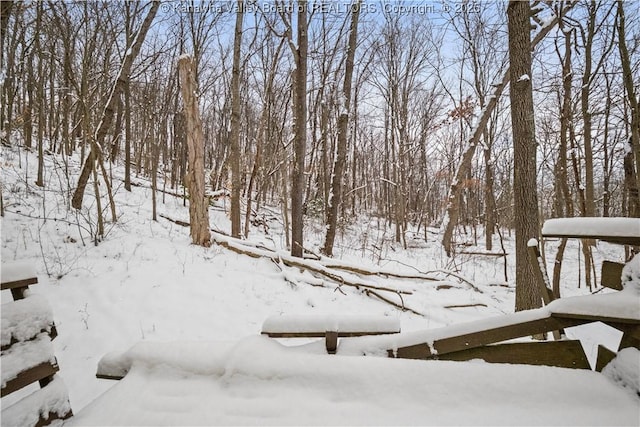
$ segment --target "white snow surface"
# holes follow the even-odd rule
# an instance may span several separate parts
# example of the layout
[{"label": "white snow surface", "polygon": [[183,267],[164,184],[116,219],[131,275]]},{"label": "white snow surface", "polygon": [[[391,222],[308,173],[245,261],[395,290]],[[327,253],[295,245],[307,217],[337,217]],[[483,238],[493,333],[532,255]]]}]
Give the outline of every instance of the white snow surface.
[{"label": "white snow surface", "polygon": [[462,362],[422,361],[360,357],[331,356],[291,350],[266,337],[248,337],[231,348],[213,343],[181,343],[136,347],[128,355],[136,354],[131,371],[109,391],[88,406],[69,422],[69,426],[114,425],[472,425],[632,425],[638,422],[638,401],[597,372],[541,367]]},{"label": "white snow surface", "polygon": [[625,389],[632,396],[636,398],[640,398],[640,350],[630,347],[619,351],[616,357],[603,369],[602,373]]},{"label": "white snow surface", "polygon": [[623,237],[628,236],[640,238],[640,218],[608,217],[576,217],[574,218],[559,218],[546,220],[541,231],[544,236],[560,236],[564,235],[581,236],[608,236]]},{"label": "white snow surface", "polygon": [[625,264],[622,271],[621,280],[623,288],[623,291],[630,293],[635,293],[636,295],[640,295],[640,254],[636,254],[633,259],[629,262]]},{"label": "white snow surface", "polygon": [[13,337],[17,341],[24,341],[32,338],[42,331],[50,331],[53,324],[53,314],[50,306],[44,297],[36,294],[32,294],[23,299],[2,304],[1,309],[1,322],[2,327],[1,332],[1,344],[3,347],[10,344]]},{"label": "white snow surface", "polygon": [[26,279],[36,277],[36,270],[32,262],[24,261],[16,261],[9,263],[3,263],[0,269],[0,278],[3,283],[17,281]]},{"label": "white snow surface", "polygon": [[590,315],[609,318],[619,318],[628,319],[640,322],[640,295],[634,292],[624,292],[624,290],[619,292],[600,295],[581,296],[566,298],[562,298],[552,301],[546,308],[552,313],[559,313],[579,315]]},{"label": "white snow surface", "polygon": [[317,315],[300,315],[290,314],[286,315],[271,316],[264,321],[262,328],[262,333],[278,333],[291,332],[295,333],[314,332],[324,332],[329,331],[349,333],[352,332],[375,333],[390,333],[399,332],[401,327],[399,319],[395,317],[356,315],[333,314]]},{"label": "white snow surface", "polygon": [[[472,328],[475,322],[499,323],[514,311],[514,239],[505,232],[508,278],[503,275],[505,258],[456,255],[455,264],[443,253],[437,228],[407,230],[407,251],[393,241],[393,232],[381,218],[363,216],[346,225],[336,237],[335,253],[338,263],[378,271],[382,274],[364,277],[335,266],[350,281],[411,292],[385,295],[422,314],[400,310],[362,291],[317,277],[266,258],[249,258],[216,245],[206,248],[191,245],[188,229],[162,218],[151,220],[151,184],[139,176],[130,194],[122,188],[122,165],[112,166],[118,223],[106,222],[107,237],[95,247],[86,231],[95,225],[95,198],[88,189],[81,215],[67,209],[66,164],[73,184],[82,164],[76,159],[45,154],[45,189],[32,185],[38,165],[36,153],[0,146],[3,179],[5,214],[1,219],[1,263],[23,261],[35,267],[40,283],[30,289],[50,303],[59,335],[52,343],[75,415],[71,425],[348,424],[529,424],[624,424],[639,425],[640,400],[626,393],[619,383],[594,372],[530,366],[493,365],[473,362],[413,361],[371,357],[347,357],[349,348],[361,348],[368,337],[340,339],[337,356],[326,356],[323,339],[285,349],[282,342],[259,336],[264,319],[275,314],[345,314],[399,318],[405,338],[418,333],[434,339],[443,327]],[[253,227],[245,244],[273,249],[281,261],[288,259],[279,207],[262,206],[269,230]],[[617,349],[621,333],[601,324],[565,329],[569,338],[580,339],[593,365],[598,344]],[[577,288],[581,250],[575,240],[567,242],[561,278],[562,297],[588,295],[588,288]],[[188,222],[188,210],[179,199],[166,194],[158,198],[158,214]],[[324,225],[311,219],[305,223],[305,246],[317,252],[324,239]],[[220,199],[209,209],[211,227],[230,231],[226,200]],[[593,254],[596,264],[605,259],[625,261],[621,245],[599,244]],[[103,367],[129,373],[120,382],[94,378],[99,361],[106,355]],[[546,263],[552,266],[557,242],[545,242]],[[391,273],[415,273],[416,279],[397,279]],[[471,241],[470,251],[484,251],[484,246]],[[2,291],[2,303],[11,300],[8,291]],[[5,406],[18,392],[2,399]],[[605,288],[601,296],[615,293]]]}]

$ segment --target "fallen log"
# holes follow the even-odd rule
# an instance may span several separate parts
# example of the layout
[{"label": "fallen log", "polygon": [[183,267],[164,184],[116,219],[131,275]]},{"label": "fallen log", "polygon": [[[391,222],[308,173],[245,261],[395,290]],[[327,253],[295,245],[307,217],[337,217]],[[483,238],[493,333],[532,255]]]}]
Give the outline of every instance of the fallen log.
[{"label": "fallen log", "polygon": [[326,277],[339,284],[353,287],[359,290],[363,288],[394,293],[398,295],[410,295],[414,293],[406,290],[400,290],[371,284],[361,280],[350,279],[335,272],[329,271],[329,268],[315,261],[306,260],[289,256],[284,253],[280,253],[264,248],[257,248],[254,246],[243,245],[240,241],[226,236],[216,235],[217,233],[213,232],[213,240],[217,243],[229,250],[256,258],[264,257],[280,261],[285,265],[289,267],[297,267]]},{"label": "fallen log", "polygon": [[[302,283],[320,287],[330,287],[335,285],[337,290],[344,294],[342,287],[346,286],[356,289],[367,296],[375,298],[387,303],[401,310],[424,316],[425,314],[406,306],[403,295],[412,295],[414,291],[407,289],[396,289],[372,283],[356,275],[369,276],[386,276],[400,279],[417,280],[436,282],[442,281],[429,275],[431,273],[440,273],[455,277],[478,293],[483,292],[467,279],[460,275],[453,272],[442,270],[406,274],[375,269],[371,270],[355,266],[324,257],[319,260],[292,257],[288,253],[265,247],[262,243],[252,242],[234,238],[219,230],[211,229],[212,240],[219,245],[234,252],[254,258],[268,258],[282,271],[285,281],[296,287]],[[313,276],[315,280],[284,270],[287,268],[295,268],[307,271]],[[160,217],[184,227],[189,227],[189,223],[160,214]],[[484,304],[475,304],[475,306],[487,306]],[[348,273],[342,275],[338,270]],[[449,306],[445,308],[454,308],[459,306]]]}]

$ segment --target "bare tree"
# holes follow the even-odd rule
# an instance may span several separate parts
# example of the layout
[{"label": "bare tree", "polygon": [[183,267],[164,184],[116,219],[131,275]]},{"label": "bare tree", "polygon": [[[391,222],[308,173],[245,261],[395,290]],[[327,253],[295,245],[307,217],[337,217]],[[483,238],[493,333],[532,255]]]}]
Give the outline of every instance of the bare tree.
[{"label": "bare tree", "polygon": [[[265,196],[268,180],[264,170],[271,167],[271,160],[276,153],[274,149],[269,152],[269,147],[275,146],[280,126],[275,123],[279,114],[286,115],[287,108],[278,111],[278,87],[283,88],[284,84],[278,85],[276,78],[278,77],[278,70],[286,40],[282,38],[275,40],[271,37],[271,32],[265,31],[261,49],[253,56],[260,63],[254,67],[261,75],[255,77],[259,82],[259,92],[262,99],[260,116],[256,138],[255,153],[248,184],[246,191],[246,207],[244,229],[245,238],[248,234],[253,207],[254,196],[256,204],[255,209],[259,209],[261,201]],[[290,91],[280,91],[280,94],[288,100],[290,97]],[[255,188],[255,197],[253,193]]]},{"label": "bare tree", "polygon": [[11,0],[7,0],[0,3],[0,56],[1,54],[4,61],[4,44],[6,36],[9,21],[9,17],[11,13],[14,3],[15,2]]},{"label": "bare tree", "polygon": [[231,86],[231,97],[232,101],[231,114],[230,149],[230,157],[232,181],[231,196],[231,236],[238,238],[241,236],[240,205],[242,179],[240,171],[240,128],[241,122],[240,76],[241,48],[243,28],[244,10],[243,0],[238,0],[236,14],[235,33],[233,47],[233,60]]},{"label": "bare tree", "polygon": [[150,8],[131,46],[125,55],[122,65],[105,106],[99,126],[95,133],[95,137],[91,139],[91,150],[86,160],[81,172],[76,190],[73,196],[72,205],[75,209],[81,209],[85,189],[92,170],[97,162],[104,168],[102,157],[103,154],[102,149],[106,135],[112,123],[117,107],[118,99],[120,94],[124,89],[129,78],[129,74],[133,63],[142,46],[143,42],[160,5],[159,0],[153,0]]},{"label": "bare tree", "polygon": [[352,8],[351,22],[346,56],[344,82],[338,124],[338,136],[336,153],[332,176],[332,180],[330,194],[328,200],[329,204],[327,214],[327,230],[323,249],[323,253],[328,256],[332,256],[337,224],[338,210],[342,202],[342,184],[348,150],[347,143],[347,129],[351,104],[351,96],[352,80],[357,37],[358,22],[360,11],[360,0],[356,0]]},{"label": "bare tree", "polygon": [[179,58],[178,64],[186,123],[186,129],[188,152],[188,169],[186,177],[186,182],[189,192],[190,233],[194,244],[209,247],[211,242],[211,237],[209,227],[208,202],[205,194],[204,171],[204,140],[197,96],[197,86],[195,78],[195,65],[191,56],[185,55]]},{"label": "bare tree", "polygon": [[16,72],[15,57],[19,38],[18,24],[20,21],[17,16],[14,19],[14,24],[9,32],[10,17],[13,15],[20,15],[22,7],[21,2],[7,1],[2,1],[0,4],[0,62],[7,70],[7,74],[2,80],[0,84],[0,93],[1,97],[0,108],[0,140],[5,141],[10,141],[12,115],[13,111],[13,103],[15,95],[15,76]]},{"label": "bare tree", "polygon": [[308,42],[307,0],[298,0],[297,15],[297,47],[290,43],[295,61],[294,96],[294,118],[295,122],[294,151],[291,196],[291,256],[303,257],[303,229],[304,223],[303,219],[304,181],[307,122],[307,64]]},{"label": "bare tree", "polygon": [[[486,106],[483,110],[463,150],[463,153],[456,169],[456,173],[450,188],[447,203],[446,211],[442,225],[443,233],[442,244],[447,254],[451,255],[451,249],[453,232],[459,217],[460,196],[462,188],[462,184],[471,166],[471,161],[491,115],[497,105],[504,89],[509,83],[511,74],[510,67],[505,70],[502,80],[494,85],[495,89],[490,97]],[[569,1],[563,6],[558,15],[556,15],[546,23],[529,43],[532,49],[548,34],[559,21],[563,15],[575,5],[575,1]]]},{"label": "bare tree", "polygon": [[510,76],[511,83],[510,88],[511,113],[514,149],[514,198],[516,245],[516,311],[540,307],[540,299],[536,290],[535,277],[532,266],[528,259],[527,244],[530,239],[538,237],[538,206],[536,178],[536,150],[531,67],[531,56],[530,23],[531,9],[528,2],[511,0],[507,8],[508,20]]},{"label": "bare tree", "polygon": [[[556,215],[571,217],[574,215],[573,201],[569,187],[567,171],[568,164],[567,157],[569,134],[569,129],[572,125],[572,104],[571,100],[572,88],[572,45],[571,40],[575,30],[569,29],[565,29],[563,23],[560,28],[563,30],[565,42],[564,57],[558,54],[562,63],[562,95],[560,109],[560,130],[558,154],[555,165],[555,173],[557,207]],[[559,298],[560,292],[560,276],[563,256],[567,243],[567,239],[562,239],[557,251],[553,271],[553,283],[552,288],[555,295]]]},{"label": "bare tree", "polygon": [[630,124],[631,133],[628,140],[629,147],[624,159],[625,185],[626,183],[629,202],[629,216],[634,217],[640,217],[640,108],[640,102],[634,86],[632,69],[628,50],[626,42],[626,24],[624,8],[624,1],[618,0],[618,11],[617,9],[619,43],[618,44],[622,67],[624,85],[626,90],[629,104],[631,117]]}]

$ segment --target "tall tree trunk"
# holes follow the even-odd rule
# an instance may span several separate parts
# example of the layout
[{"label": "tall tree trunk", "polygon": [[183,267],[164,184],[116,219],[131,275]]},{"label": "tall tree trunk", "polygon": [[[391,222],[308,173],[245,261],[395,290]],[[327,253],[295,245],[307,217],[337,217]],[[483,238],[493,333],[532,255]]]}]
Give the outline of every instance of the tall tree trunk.
[{"label": "tall tree trunk", "polygon": [[99,241],[101,241],[104,237],[104,222],[102,210],[102,206],[99,188],[99,184],[97,170],[94,168],[91,170],[93,178],[94,192],[96,201],[97,221],[97,227],[96,232],[94,236],[92,236],[94,240],[94,245],[97,246]]},{"label": "tall tree trunk", "polygon": [[307,84],[307,59],[308,43],[307,0],[299,0],[297,10],[297,49],[294,49],[294,54],[296,67],[295,74],[295,115],[294,158],[291,195],[291,255],[297,257],[303,257],[303,221],[304,179],[306,144],[306,134],[307,108],[306,104]]},{"label": "tall tree trunk", "polygon": [[[1,6],[2,39],[3,46],[0,55],[2,55],[2,65],[6,64],[7,73],[0,86],[2,90],[2,102],[0,102],[1,123],[0,124],[0,138],[10,144],[11,136],[11,127],[14,110],[14,106],[16,87],[16,80],[17,66],[15,57],[20,37],[18,36],[20,19],[19,16],[13,21],[12,31],[8,31],[9,17],[11,13],[23,14],[19,3],[17,7],[13,1],[4,2],[0,1]],[[9,34],[13,34],[13,38],[6,39]],[[5,50],[4,46],[5,41],[9,44]]]},{"label": "tall tree trunk", "polygon": [[151,179],[152,201],[152,220],[157,222],[157,180],[159,161],[159,144],[158,140],[157,135],[153,134],[152,137],[152,143],[151,141],[152,149],[152,162]]},{"label": "tall tree trunk", "polygon": [[[586,217],[594,217],[596,212],[595,203],[593,152],[592,133],[592,117],[590,109],[589,95],[591,91],[592,67],[592,49],[595,30],[597,6],[595,0],[592,0],[588,6],[589,13],[587,25],[587,31],[584,42],[584,58],[585,66],[582,78],[581,93],[581,110],[583,121],[583,135],[585,167],[584,182],[584,197],[585,201],[582,215]],[[585,280],[589,289],[592,288],[591,265],[592,258],[591,253],[591,247],[595,245],[595,240],[583,240],[582,248],[584,257],[585,267]]]},{"label": "tall tree trunk", "polygon": [[[38,87],[38,148],[38,159],[37,176],[35,184],[40,187],[44,187],[44,128],[46,121],[45,116],[46,104],[44,84],[40,84]],[[39,55],[41,50],[40,37],[40,27],[43,11],[43,6],[41,2],[37,6],[37,12],[35,34],[35,48]],[[37,69],[38,80],[41,82],[45,81],[44,61],[42,57],[38,61],[38,71]],[[50,77],[53,77],[54,69],[52,66],[49,72]],[[30,78],[33,78],[33,71],[30,69]],[[31,79],[30,84],[35,83]],[[33,101],[30,100],[31,107]],[[28,126],[32,126],[31,122]]]},{"label": "tall tree trunk", "polygon": [[[45,186],[44,181],[44,130],[46,121],[45,116],[46,104],[45,93],[43,85],[39,85],[38,92],[38,142],[37,140],[38,148],[38,159],[37,176],[35,184],[38,186],[43,188]],[[38,66],[38,73],[40,81],[44,81],[44,70],[43,61],[40,59]]]},{"label": "tall tree trunk", "polygon": [[493,191],[494,187],[493,166],[491,159],[491,152],[488,132],[486,132],[484,137],[485,141],[485,147],[483,151],[484,155],[485,173],[484,198],[485,210],[485,249],[490,252],[493,248],[493,235],[496,225],[496,213],[495,199]]},{"label": "tall tree trunk", "polygon": [[[583,121],[583,134],[585,165],[585,209],[583,216],[590,217],[595,216],[594,175],[592,137],[592,118],[590,108],[589,95],[591,91],[592,67],[592,50],[595,28],[596,12],[597,8],[595,0],[592,0],[588,6],[589,10],[589,14],[586,38],[584,42],[584,58],[585,66],[582,78],[581,93],[581,110]],[[587,264],[584,268],[588,270]]]},{"label": "tall tree trunk", "polygon": [[127,82],[124,89],[124,99],[125,109],[124,113],[125,117],[125,155],[124,166],[125,170],[124,177],[124,184],[125,190],[131,192],[131,141],[132,137],[131,126],[131,115],[130,84]]},{"label": "tall tree trunk", "polygon": [[562,198],[565,204],[565,208],[564,212],[566,217],[573,217],[574,213],[573,202],[568,182],[568,176],[567,172],[568,162],[567,155],[569,144],[569,130],[572,126],[572,81],[572,68],[571,55],[572,51],[571,40],[572,31],[565,34],[565,56],[563,62],[563,98],[560,115],[560,146],[558,160],[558,175],[556,179],[559,183]]},{"label": "tall tree trunk", "polygon": [[185,55],[179,58],[178,65],[187,128],[186,132],[188,151],[188,170],[186,176],[186,184],[189,190],[190,235],[194,244],[209,247],[211,242],[209,226],[208,202],[205,196],[204,167],[204,140],[197,96],[197,84],[195,78],[195,68],[192,56]]},{"label": "tall tree trunk", "polygon": [[[29,152],[32,147],[33,131],[33,102],[35,97],[34,92],[35,83],[33,61],[34,53],[32,52],[29,56],[29,62],[27,66],[28,70],[27,75],[27,100],[23,112],[23,124],[24,146]],[[38,90],[38,94],[40,94],[41,90]],[[41,78],[40,74],[37,78]]]},{"label": "tall tree trunk", "polygon": [[123,107],[123,103],[121,95],[118,100],[117,107],[116,118],[113,136],[111,140],[111,149],[109,159],[112,164],[116,163],[120,150],[120,144],[122,129]]},{"label": "tall tree trunk", "polygon": [[618,0],[618,31],[619,41],[618,45],[620,54],[623,75],[623,79],[631,112],[631,134],[628,141],[629,149],[624,159],[624,163],[625,183],[627,188],[629,203],[628,202],[629,216],[634,217],[640,217],[640,110],[638,96],[634,87],[632,70],[626,40],[624,4],[622,0]]},{"label": "tall tree trunk", "polygon": [[237,0],[237,6],[234,41],[233,46],[233,58],[231,88],[231,119],[230,142],[230,166],[232,178],[231,189],[231,235],[236,238],[240,238],[241,232],[241,220],[240,203],[242,179],[240,171],[240,111],[241,107],[240,98],[240,62],[244,12],[243,0]]},{"label": "tall tree trunk", "polygon": [[532,266],[528,259],[527,246],[529,239],[538,237],[538,207],[536,177],[536,154],[535,131],[531,74],[530,3],[512,0],[507,7],[508,23],[510,74],[511,83],[510,88],[511,113],[514,147],[514,200],[516,247],[516,311],[531,309],[540,306],[540,299],[538,295]]},{"label": "tall tree trunk", "polygon": [[[8,142],[10,130],[9,128],[11,103],[9,101],[12,96],[8,95],[12,89],[13,59],[14,54],[9,48],[9,58],[5,57],[5,42],[7,38],[9,22],[9,18],[13,9],[14,1],[9,0],[5,1],[0,1],[0,63],[4,67],[6,64],[8,72],[0,84],[0,138],[4,143],[5,137]],[[9,118],[5,121],[6,115]]]},{"label": "tall tree trunk", "polygon": [[605,75],[606,89],[604,113],[603,142],[603,208],[602,217],[609,217],[610,213],[611,195],[610,191],[611,171],[611,157],[609,153],[609,122],[611,114],[611,108],[612,104],[611,95],[611,84],[609,76]]},{"label": "tall tree trunk", "polygon": [[9,19],[14,4],[14,0],[6,0],[1,2],[0,3],[0,60],[1,58],[4,65],[4,43],[6,38]]},{"label": "tall tree trunk", "polygon": [[348,148],[347,145],[349,113],[350,112],[352,80],[357,37],[357,31],[360,8],[360,0],[357,0],[352,9],[352,13],[346,59],[345,72],[340,114],[338,120],[338,136],[336,154],[332,176],[331,190],[328,199],[327,226],[327,230],[322,252],[328,256],[332,256],[337,225],[338,211],[343,199],[342,194],[342,183],[346,162]]},{"label": "tall tree trunk", "polygon": [[[558,159],[556,165],[556,173],[555,180],[558,184],[558,193],[555,198],[559,199],[558,206],[558,215],[565,211],[563,216],[570,217],[574,216],[573,202],[569,188],[567,171],[568,163],[567,155],[569,134],[569,130],[572,126],[572,63],[572,46],[571,41],[573,30],[564,33],[565,39],[565,44],[562,73],[563,77],[563,84],[562,103],[560,109],[560,143]],[[553,270],[553,280],[552,289],[556,297],[560,298],[560,280],[563,257],[568,239],[562,239],[556,254]],[[562,205],[562,200],[564,203],[564,208]]]}]

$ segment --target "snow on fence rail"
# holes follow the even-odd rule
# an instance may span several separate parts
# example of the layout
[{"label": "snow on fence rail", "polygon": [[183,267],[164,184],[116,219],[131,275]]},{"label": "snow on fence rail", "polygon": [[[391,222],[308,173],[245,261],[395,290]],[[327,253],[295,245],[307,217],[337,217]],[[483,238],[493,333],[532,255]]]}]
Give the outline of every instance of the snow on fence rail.
[{"label": "snow on fence rail", "polygon": [[323,337],[325,331],[331,331],[338,332],[342,334],[357,333],[361,335],[366,334],[375,334],[396,333],[400,331],[400,322],[398,318],[388,316],[358,315],[281,315],[269,317],[265,320],[262,327],[262,334],[303,333],[307,333],[322,332]]},{"label": "snow on fence rail", "polygon": [[598,239],[610,242],[631,245],[640,245],[640,218],[608,217],[579,217],[574,218],[558,218],[545,221],[542,230],[543,237],[552,237],[585,238]]},{"label": "snow on fence rail", "polygon": [[262,328],[262,334],[275,338],[286,338],[325,337],[327,354],[336,354],[338,337],[351,337],[369,335],[395,334],[400,332],[400,322],[398,318],[383,316],[359,315],[331,315],[286,315],[272,316],[266,319]]}]

